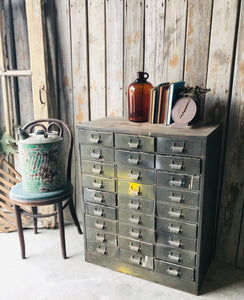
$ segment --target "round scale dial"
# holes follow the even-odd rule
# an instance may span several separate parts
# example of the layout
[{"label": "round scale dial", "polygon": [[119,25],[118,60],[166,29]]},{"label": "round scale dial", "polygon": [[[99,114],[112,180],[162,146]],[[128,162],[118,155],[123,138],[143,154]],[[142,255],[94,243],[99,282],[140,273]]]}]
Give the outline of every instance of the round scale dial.
[{"label": "round scale dial", "polygon": [[191,121],[192,121],[195,116],[197,111],[197,107],[195,102],[192,98],[188,97],[182,97],[184,98],[180,98],[175,104],[172,110],[172,117],[173,121],[177,124],[187,124]]}]

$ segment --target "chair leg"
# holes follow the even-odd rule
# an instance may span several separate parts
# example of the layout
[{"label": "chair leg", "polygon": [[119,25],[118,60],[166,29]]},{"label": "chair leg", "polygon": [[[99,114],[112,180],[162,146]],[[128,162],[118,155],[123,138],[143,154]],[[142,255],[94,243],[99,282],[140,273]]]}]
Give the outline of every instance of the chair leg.
[{"label": "chair leg", "polygon": [[21,249],[21,253],[22,259],[23,259],[27,258],[25,256],[25,245],[23,231],[21,216],[21,214],[20,207],[18,205],[14,205],[14,208],[16,217],[17,229],[20,242]]},{"label": "chair leg", "polygon": [[72,196],[69,200],[69,207],[71,215],[76,226],[79,233],[80,234],[82,234],[83,233],[81,229],[80,224],[77,217],[73,203],[73,201]]},{"label": "chair leg", "polygon": [[[37,234],[38,232],[37,222],[37,218],[35,217],[33,217],[34,229],[34,233]],[[37,207],[32,207],[32,211],[33,215],[37,215]]]},{"label": "chair leg", "polygon": [[60,236],[62,251],[63,258],[65,259],[67,258],[66,253],[65,237],[64,226],[63,215],[63,211],[62,202],[58,202],[58,212],[59,226]]}]

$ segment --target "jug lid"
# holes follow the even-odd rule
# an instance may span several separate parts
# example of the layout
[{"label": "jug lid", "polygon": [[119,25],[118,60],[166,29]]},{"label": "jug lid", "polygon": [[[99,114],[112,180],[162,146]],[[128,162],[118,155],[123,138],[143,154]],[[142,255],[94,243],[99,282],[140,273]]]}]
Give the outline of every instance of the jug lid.
[{"label": "jug lid", "polygon": [[46,132],[42,129],[36,129],[34,132],[29,134],[29,137],[26,138],[18,141],[19,144],[41,144],[54,143],[63,140],[63,138],[58,135],[55,131],[50,132]]}]

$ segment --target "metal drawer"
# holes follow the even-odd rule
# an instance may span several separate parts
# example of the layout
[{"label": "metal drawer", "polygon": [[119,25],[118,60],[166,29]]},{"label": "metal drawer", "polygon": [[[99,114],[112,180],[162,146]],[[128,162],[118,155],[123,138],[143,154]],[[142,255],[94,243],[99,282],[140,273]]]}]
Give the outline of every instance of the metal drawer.
[{"label": "metal drawer", "polygon": [[126,209],[132,211],[136,211],[140,213],[144,213],[150,215],[154,215],[155,206],[155,202],[154,201],[141,199],[140,197],[134,197],[122,195],[119,194],[118,197],[118,203],[119,209]]},{"label": "metal drawer", "polygon": [[134,196],[138,196],[143,197],[149,199],[154,199],[154,193],[155,187],[154,185],[138,184],[140,183],[130,182],[118,180],[118,193],[120,194]]},{"label": "metal drawer", "polygon": [[99,191],[85,188],[83,189],[84,201],[87,202],[91,202],[99,204],[101,204],[109,206],[117,206],[116,195],[117,194],[112,193]]},{"label": "metal drawer", "polygon": [[166,260],[166,261],[190,267],[194,267],[195,265],[195,260],[196,256],[195,253],[191,252],[184,251],[157,244],[155,247],[155,256],[156,258]]},{"label": "metal drawer", "polygon": [[115,175],[114,169],[114,165],[112,164],[96,162],[92,161],[82,160],[81,164],[83,173],[90,173],[94,175],[108,177],[114,177]]},{"label": "metal drawer", "polygon": [[153,184],[155,181],[155,172],[154,170],[146,169],[139,168],[131,166],[117,165],[117,177],[127,180],[130,180],[143,183],[149,184]]},{"label": "metal drawer", "polygon": [[170,219],[175,219],[184,221],[195,222],[195,223],[198,222],[198,209],[190,208],[183,206],[175,205],[159,202],[156,203],[156,208],[157,216]]},{"label": "metal drawer", "polygon": [[196,251],[197,240],[175,235],[161,231],[157,231],[156,234],[156,242],[162,244],[167,245],[174,248],[192,251]]},{"label": "metal drawer", "polygon": [[142,255],[146,255],[153,256],[153,244],[151,244],[127,238],[120,236],[118,238],[118,246],[121,248],[132,251],[132,252],[141,254]]},{"label": "metal drawer", "polygon": [[112,207],[105,206],[101,205],[97,204],[99,205],[88,203],[84,203],[85,207],[85,211],[87,214],[102,218],[113,220],[115,220],[117,219],[116,208]]},{"label": "metal drawer", "polygon": [[154,243],[155,241],[155,231],[150,229],[136,226],[132,225],[128,225],[127,223],[119,222],[119,234],[127,237],[145,242]]},{"label": "metal drawer", "polygon": [[180,222],[172,221],[174,220],[165,219],[157,217],[156,220],[156,229],[159,231],[170,232],[168,233],[176,234],[180,236],[183,236],[195,239],[197,236],[197,225],[188,223]]},{"label": "metal drawer", "polygon": [[89,227],[103,231],[105,231],[111,233],[117,233],[117,226],[118,222],[116,221],[99,218],[88,215],[85,215],[85,221],[86,227]]},{"label": "metal drawer", "polygon": [[100,132],[96,131],[80,130],[78,132],[78,139],[79,143],[84,144],[100,145],[106,147],[113,147],[113,133]]},{"label": "metal drawer", "polygon": [[115,147],[121,149],[125,149],[137,151],[150,152],[154,152],[154,137],[141,136],[137,135],[117,134],[115,134]]},{"label": "metal drawer", "polygon": [[119,150],[116,150],[115,153],[115,159],[118,164],[134,166],[139,166],[143,168],[149,168],[153,169],[154,167],[154,154],[145,153],[139,152],[135,152]]},{"label": "metal drawer", "polygon": [[112,149],[100,147],[98,147],[90,145],[81,145],[80,148],[81,154],[81,158],[85,158],[92,159],[97,161],[114,162],[114,150]]},{"label": "metal drawer", "polygon": [[116,191],[115,186],[116,186],[115,181],[114,179],[110,179],[97,176],[88,175],[86,174],[82,174],[82,178],[83,186],[87,188],[91,188],[105,191],[110,192],[114,192]]},{"label": "metal drawer", "polygon": [[197,139],[193,140],[175,139],[173,138],[157,137],[157,153],[166,153],[179,154],[197,156],[201,156],[202,154],[202,144],[201,140],[197,140]]},{"label": "metal drawer", "polygon": [[121,249],[119,249],[119,259],[124,262],[133,264],[140,267],[146,268],[152,270],[154,269],[154,258],[146,255],[136,254],[127,250]]},{"label": "metal drawer", "polygon": [[127,222],[134,225],[139,226],[150,227],[148,228],[154,229],[155,220],[154,216],[147,215],[134,212],[132,212],[128,210],[119,209],[119,221]]},{"label": "metal drawer", "polygon": [[175,277],[179,278],[180,279],[184,279],[190,281],[194,281],[194,269],[181,266],[156,259],[155,260],[155,271],[161,273]]},{"label": "metal drawer", "polygon": [[112,246],[117,246],[117,235],[100,231],[92,229],[92,228],[87,227],[86,230],[86,236],[88,240],[90,240],[98,242],[104,244],[108,244]]},{"label": "metal drawer", "polygon": [[183,174],[170,173],[158,171],[157,174],[157,182],[159,186],[172,187],[182,188],[194,190],[199,190],[200,186],[200,176],[191,176]]},{"label": "metal drawer", "polygon": [[156,155],[156,169],[161,170],[175,172],[179,172],[194,175],[200,174],[201,170],[201,159],[195,158],[180,157],[176,156]]},{"label": "metal drawer", "polygon": [[199,193],[191,191],[176,190],[174,189],[167,188],[161,187],[157,187],[157,201],[161,201],[173,203],[181,204],[198,207],[199,205]]},{"label": "metal drawer", "polygon": [[106,244],[95,242],[97,241],[87,241],[87,251],[91,253],[95,253],[98,254],[102,256],[107,256],[115,258],[117,258],[118,250],[118,248],[117,247],[113,247]]}]

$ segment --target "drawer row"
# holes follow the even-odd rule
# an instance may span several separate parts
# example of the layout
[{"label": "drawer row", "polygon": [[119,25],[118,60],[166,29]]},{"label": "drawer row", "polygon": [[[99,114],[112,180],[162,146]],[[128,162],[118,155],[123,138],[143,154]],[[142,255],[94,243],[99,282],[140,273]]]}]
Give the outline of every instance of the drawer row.
[{"label": "drawer row", "polygon": [[80,144],[87,145],[96,145],[111,148],[115,147],[115,148],[128,150],[148,152],[169,153],[180,154],[184,155],[201,156],[202,154],[202,141],[199,139],[174,139],[170,137],[159,137],[155,138],[153,137],[136,135],[120,134],[115,134],[107,132],[100,132],[83,130],[79,130],[78,135],[78,140]]}]

